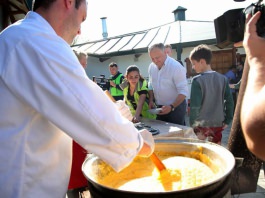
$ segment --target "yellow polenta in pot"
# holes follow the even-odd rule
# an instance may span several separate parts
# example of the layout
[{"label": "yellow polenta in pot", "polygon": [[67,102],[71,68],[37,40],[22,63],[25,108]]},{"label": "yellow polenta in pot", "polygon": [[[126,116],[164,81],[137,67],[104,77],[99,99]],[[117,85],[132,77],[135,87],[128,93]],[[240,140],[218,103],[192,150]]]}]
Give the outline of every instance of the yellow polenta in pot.
[{"label": "yellow polenta in pot", "polygon": [[[128,192],[159,193],[176,192],[185,191],[195,189],[212,184],[217,185],[218,180],[223,181],[222,177],[227,176],[232,170],[234,163],[234,159],[231,153],[222,153],[224,148],[220,147],[217,145],[208,144],[178,143],[163,142],[156,145],[155,153],[162,161],[165,165],[167,169],[160,172],[157,170],[150,158],[136,157],[128,167],[117,173],[112,168],[97,157],[93,155],[87,158],[83,164],[82,169],[84,174],[90,183],[101,190],[107,190],[106,192]],[[211,150],[212,147],[217,147],[217,150]]]},{"label": "yellow polenta in pot", "polygon": [[176,153],[178,152],[158,152],[156,153],[165,165],[167,169],[160,172],[157,169],[149,158],[136,157],[130,165],[119,173],[115,172],[112,168],[103,162],[99,162],[94,164],[98,170],[96,174],[93,176],[95,181],[102,185],[121,190],[145,192],[161,192],[179,190],[195,187],[201,185],[214,179],[216,175],[218,168],[213,166],[209,167],[208,165],[211,165],[211,160],[204,154],[202,154],[200,149],[197,151]]}]

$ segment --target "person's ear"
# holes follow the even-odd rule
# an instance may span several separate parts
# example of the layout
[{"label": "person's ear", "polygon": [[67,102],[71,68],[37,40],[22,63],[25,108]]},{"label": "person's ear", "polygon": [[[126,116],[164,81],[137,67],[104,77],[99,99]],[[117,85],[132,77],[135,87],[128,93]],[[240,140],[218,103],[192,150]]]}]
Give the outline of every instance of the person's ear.
[{"label": "person's ear", "polygon": [[75,0],[64,0],[64,1],[66,8],[70,8],[74,5],[72,4],[75,4]]}]

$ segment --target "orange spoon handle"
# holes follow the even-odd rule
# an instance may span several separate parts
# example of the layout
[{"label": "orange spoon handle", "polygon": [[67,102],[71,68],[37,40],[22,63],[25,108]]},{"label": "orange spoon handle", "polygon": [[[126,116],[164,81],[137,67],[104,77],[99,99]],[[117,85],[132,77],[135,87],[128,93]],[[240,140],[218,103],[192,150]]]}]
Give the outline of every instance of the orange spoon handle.
[{"label": "orange spoon handle", "polygon": [[160,159],[159,159],[155,153],[152,153],[150,157],[150,158],[155,165],[158,170],[161,171],[166,169],[165,165],[164,165]]},{"label": "orange spoon handle", "polygon": [[113,96],[112,96],[108,90],[103,91],[105,92],[105,93],[109,98],[112,102],[116,102],[116,101]]},{"label": "orange spoon handle", "polygon": [[[153,162],[158,170],[161,171],[166,169],[165,165],[161,162],[161,160],[157,157],[155,153],[152,153],[150,157]],[[108,90],[103,91],[105,92],[105,93],[110,99],[111,100],[114,102],[116,101],[113,97]]]}]

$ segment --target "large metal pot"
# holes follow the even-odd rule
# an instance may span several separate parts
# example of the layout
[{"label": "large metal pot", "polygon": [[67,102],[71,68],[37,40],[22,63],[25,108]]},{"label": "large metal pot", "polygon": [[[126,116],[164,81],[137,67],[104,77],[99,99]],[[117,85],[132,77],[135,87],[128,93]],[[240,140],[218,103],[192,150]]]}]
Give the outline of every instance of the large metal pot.
[{"label": "large metal pot", "polygon": [[[202,148],[202,153],[206,155],[211,159],[215,166],[219,167],[217,177],[213,180],[200,186],[195,187],[187,189],[174,191],[164,192],[145,192],[127,191],[116,189],[101,185],[96,181],[94,176],[98,174],[102,174],[99,169],[95,168],[95,163],[103,163],[98,157],[93,154],[87,157],[83,164],[82,169],[83,173],[88,181],[88,185],[90,188],[92,190],[102,197],[129,198],[146,198],[150,197],[155,198],[165,198],[176,197],[180,198],[187,197],[214,197],[218,198],[224,197],[230,189],[231,183],[231,179],[232,171],[235,165],[235,159],[233,155],[225,148],[219,145],[208,142],[191,139],[171,138],[160,138],[155,140],[156,144],[155,152],[171,152],[178,151],[176,152],[186,151],[190,152],[196,150],[200,147]],[[104,176],[104,174],[100,176]]]}]

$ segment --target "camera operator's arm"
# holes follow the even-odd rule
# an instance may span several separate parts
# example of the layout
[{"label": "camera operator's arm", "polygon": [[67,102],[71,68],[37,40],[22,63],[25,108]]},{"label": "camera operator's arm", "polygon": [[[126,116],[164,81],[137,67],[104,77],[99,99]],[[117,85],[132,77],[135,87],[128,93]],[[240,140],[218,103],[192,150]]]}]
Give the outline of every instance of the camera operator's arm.
[{"label": "camera operator's arm", "polygon": [[111,80],[110,81],[110,86],[111,86],[116,88],[116,84]]},{"label": "camera operator's arm", "polygon": [[120,82],[117,84],[115,84],[111,79],[110,82],[110,86],[114,87],[120,90],[122,90],[122,88],[118,85],[122,84],[123,80],[124,80],[124,76],[123,75],[120,79]]},{"label": "camera operator's arm", "polygon": [[243,100],[241,112],[241,122],[244,135],[248,148],[252,152],[258,157],[263,160],[265,160],[265,100],[265,77],[264,79],[265,71],[265,39],[257,35],[257,31],[256,24],[262,13],[258,12],[252,17],[248,15],[247,20],[245,34],[243,43],[246,53],[246,57],[249,64],[249,69],[248,80],[245,93]]}]

